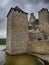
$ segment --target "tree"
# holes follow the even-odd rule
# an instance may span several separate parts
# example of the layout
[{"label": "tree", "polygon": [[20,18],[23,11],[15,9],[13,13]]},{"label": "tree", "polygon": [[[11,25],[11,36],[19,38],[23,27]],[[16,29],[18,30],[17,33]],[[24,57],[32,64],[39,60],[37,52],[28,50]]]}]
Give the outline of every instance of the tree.
[{"label": "tree", "polygon": [[38,24],[39,26],[39,21],[40,20],[36,19],[35,20],[32,24],[35,30],[36,29],[37,29]]}]

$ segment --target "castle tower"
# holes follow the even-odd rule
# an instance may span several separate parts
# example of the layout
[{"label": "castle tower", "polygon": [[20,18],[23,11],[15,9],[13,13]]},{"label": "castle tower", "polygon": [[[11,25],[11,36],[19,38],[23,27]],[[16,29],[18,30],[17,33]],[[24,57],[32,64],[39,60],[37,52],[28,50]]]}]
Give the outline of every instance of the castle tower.
[{"label": "castle tower", "polygon": [[32,24],[34,22],[35,18],[34,13],[31,13],[30,15],[30,19],[29,23]]},{"label": "castle tower", "polygon": [[49,19],[49,11],[48,13],[48,21]]},{"label": "castle tower", "polygon": [[39,28],[42,33],[43,31],[44,36],[48,37],[49,35],[49,17],[48,12],[49,14],[48,9],[44,8],[40,10],[39,13]]},{"label": "castle tower", "polygon": [[34,28],[33,25],[34,20],[35,22],[35,17],[33,13],[30,14],[29,25],[28,24],[29,28],[29,29],[33,29]]},{"label": "castle tower", "polygon": [[7,34],[6,47],[6,52],[12,55],[14,54],[25,53],[27,52],[28,46],[28,39],[29,41],[28,36],[28,13],[27,13],[23,11],[18,7],[16,6],[15,8],[11,8],[7,16]]},{"label": "castle tower", "polygon": [[48,9],[44,8],[40,10],[39,13],[39,24],[49,23],[48,16]]}]

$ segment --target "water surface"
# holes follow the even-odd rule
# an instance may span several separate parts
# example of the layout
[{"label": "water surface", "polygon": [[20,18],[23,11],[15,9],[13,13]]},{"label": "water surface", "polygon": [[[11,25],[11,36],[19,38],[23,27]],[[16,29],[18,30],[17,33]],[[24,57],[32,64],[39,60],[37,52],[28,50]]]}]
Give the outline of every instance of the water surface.
[{"label": "water surface", "polygon": [[5,57],[6,59],[5,55],[5,51],[0,51],[0,65],[4,65],[6,61],[6,60]]},{"label": "water surface", "polygon": [[5,51],[2,51],[7,47],[5,45],[1,46],[3,45],[0,45],[0,65],[49,65],[49,63],[47,63],[47,62],[42,60],[36,56],[35,55],[25,54],[20,54],[14,55],[12,56],[5,53]]}]

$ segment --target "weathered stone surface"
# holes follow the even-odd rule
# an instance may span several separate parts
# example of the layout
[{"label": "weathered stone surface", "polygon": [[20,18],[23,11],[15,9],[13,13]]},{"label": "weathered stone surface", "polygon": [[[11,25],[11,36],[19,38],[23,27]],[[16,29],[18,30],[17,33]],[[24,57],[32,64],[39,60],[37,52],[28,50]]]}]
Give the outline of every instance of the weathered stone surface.
[{"label": "weathered stone surface", "polygon": [[49,16],[48,12],[49,14],[48,9],[43,8],[39,13],[39,28],[42,33],[44,33],[44,35],[48,37],[49,35]]},{"label": "weathered stone surface", "polygon": [[28,21],[27,14],[20,12],[12,10],[12,11],[9,15],[7,19],[7,48],[6,49],[7,53],[14,54],[22,53],[26,53],[28,48],[28,39],[29,41],[28,34]]},{"label": "weathered stone surface", "polygon": [[43,33],[38,30],[32,30],[34,31],[30,30],[29,33],[29,40],[32,41],[36,40],[40,40],[44,39]]},{"label": "weathered stone surface", "polygon": [[49,23],[47,22],[49,22],[48,17],[48,10],[44,8],[40,11],[39,12],[39,24]]},{"label": "weathered stone surface", "polygon": [[7,21],[7,38],[6,43],[7,41],[6,46],[6,52],[13,55],[14,54],[25,53],[29,52],[30,53],[31,52],[32,54],[32,52],[44,54],[49,54],[49,40],[45,41],[44,38],[45,40],[44,36],[47,36],[48,38],[49,34],[49,23],[48,14],[48,10],[46,9],[41,10],[39,13],[39,25],[38,29],[34,30],[33,28],[34,31],[28,32],[28,26],[30,24],[34,21],[34,18],[32,14],[31,16],[30,23],[28,24],[28,20],[27,17],[28,13],[27,15],[26,13],[22,11],[20,13],[20,11],[18,8],[19,11],[12,9],[10,12],[10,14],[8,14]]},{"label": "weathered stone surface", "polygon": [[6,51],[9,53],[11,53],[11,46],[12,48],[11,43],[11,38],[12,34],[11,36],[12,30],[11,31],[12,27],[12,18],[13,10],[12,10],[7,19],[7,34],[6,45]]},{"label": "weathered stone surface", "polygon": [[44,24],[39,25],[40,32],[42,32],[45,36],[49,37],[49,24],[48,23],[44,23]]},{"label": "weathered stone surface", "polygon": [[47,40],[46,42],[45,40],[41,41],[35,41],[37,40],[33,41],[29,41],[29,48],[28,48],[30,53],[35,52],[33,53],[45,54],[49,54],[49,41]]}]

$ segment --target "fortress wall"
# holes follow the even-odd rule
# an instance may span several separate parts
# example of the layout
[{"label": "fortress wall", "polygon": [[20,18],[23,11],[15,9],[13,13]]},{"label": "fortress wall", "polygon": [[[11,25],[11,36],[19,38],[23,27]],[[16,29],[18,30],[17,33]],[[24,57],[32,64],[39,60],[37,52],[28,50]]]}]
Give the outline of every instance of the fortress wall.
[{"label": "fortress wall", "polygon": [[[12,20],[11,23],[12,21],[11,26],[11,43],[10,41],[11,45],[10,44],[11,47],[10,54],[15,54],[22,53],[26,53],[28,48],[28,39],[29,41],[28,36],[28,21],[27,14],[21,12],[15,11],[14,11],[12,16]],[[8,20],[8,22],[9,22],[9,21]],[[9,27],[9,26],[8,25],[8,27]],[[9,32],[10,32],[10,31],[9,30]],[[7,52],[8,52],[8,51],[7,50]]]},{"label": "fortress wall", "polygon": [[31,52],[32,54],[32,52],[36,53],[45,54],[49,54],[49,41],[29,41],[29,52]]},{"label": "fortress wall", "polygon": [[46,10],[42,10],[44,11],[40,11],[39,14],[39,24],[49,23],[47,22],[49,22],[48,17],[48,11]]},{"label": "fortress wall", "polygon": [[11,10],[11,12],[7,18],[7,32],[6,36],[7,34],[6,43],[6,52],[11,53],[11,39],[12,27],[12,17],[14,10]]},{"label": "fortress wall", "polygon": [[[35,52],[35,53],[41,53],[41,54],[49,54],[49,41],[31,41],[35,39],[38,39],[38,38],[43,38],[43,34],[41,33],[39,34],[28,33],[28,14],[26,14],[26,13],[20,10],[19,10],[19,7],[18,10],[13,9],[10,11],[10,14],[8,15],[8,17],[7,17],[7,40],[6,40],[6,52],[12,55],[12,56],[13,54],[26,53],[26,52]],[[42,27],[43,30],[45,29],[45,30],[48,30],[49,29],[49,26],[47,26],[47,28],[45,28],[47,24],[46,23],[48,23],[48,11],[43,11],[39,13],[39,24],[41,25],[41,24],[43,25],[44,23],[45,27]],[[31,23],[33,21],[31,16]],[[49,34],[49,31],[48,34]],[[29,35],[29,38],[28,35]],[[46,24],[46,25],[45,24]],[[47,28],[48,28],[48,29]],[[47,33],[47,32],[46,33]],[[30,38],[30,39],[29,39]]]},{"label": "fortress wall", "polygon": [[48,12],[48,24],[49,22],[49,10]]},{"label": "fortress wall", "polygon": [[43,33],[37,33],[29,32],[29,39],[30,41],[42,39],[44,38]]},{"label": "fortress wall", "polygon": [[[28,32],[28,13],[23,12],[22,10],[17,7],[15,10],[15,8],[11,8],[7,16],[7,33],[6,46],[6,52],[12,55],[14,54],[25,53],[27,52],[28,46],[28,39],[29,41]],[[17,9],[17,10],[16,11],[16,9]]]},{"label": "fortress wall", "polygon": [[42,33],[44,33],[45,36],[49,36],[49,17],[48,12],[49,14],[48,9],[44,9],[46,8],[42,9],[39,13],[39,28]]}]

